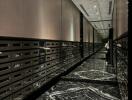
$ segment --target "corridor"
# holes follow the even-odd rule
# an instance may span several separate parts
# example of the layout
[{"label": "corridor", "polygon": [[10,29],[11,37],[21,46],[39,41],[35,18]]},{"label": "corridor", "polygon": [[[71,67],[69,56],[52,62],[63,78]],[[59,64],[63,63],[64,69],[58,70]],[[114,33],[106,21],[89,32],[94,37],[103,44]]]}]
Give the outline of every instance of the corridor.
[{"label": "corridor", "polygon": [[128,5],[131,3],[127,0],[0,0],[0,100],[128,100]]},{"label": "corridor", "polygon": [[35,100],[120,100],[120,96],[119,89],[116,78],[116,76],[113,71],[109,72],[108,70],[108,66],[105,65],[105,49],[101,49],[101,50],[91,57],[85,61],[79,66],[74,70],[67,75],[66,76],[62,76],[60,81],[55,85],[50,88],[49,90],[44,93],[38,98]]}]

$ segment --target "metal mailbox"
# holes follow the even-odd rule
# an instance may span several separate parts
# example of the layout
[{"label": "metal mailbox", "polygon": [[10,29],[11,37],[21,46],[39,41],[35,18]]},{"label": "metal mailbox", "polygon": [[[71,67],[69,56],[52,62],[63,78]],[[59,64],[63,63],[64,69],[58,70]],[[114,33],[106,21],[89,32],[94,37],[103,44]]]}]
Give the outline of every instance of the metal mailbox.
[{"label": "metal mailbox", "polygon": [[21,70],[13,73],[11,73],[11,81],[13,82],[18,80],[24,78],[24,72],[25,71]]},{"label": "metal mailbox", "polygon": [[13,92],[12,99],[13,100],[23,100],[24,96],[24,94],[22,90],[20,90],[18,91],[14,93]]},{"label": "metal mailbox", "polygon": [[12,84],[11,89],[12,87],[12,92],[14,92],[22,88],[23,88],[23,80],[19,80],[21,81],[18,81]]},{"label": "metal mailbox", "polygon": [[0,76],[0,87],[4,86],[10,83],[11,82],[11,78],[10,74],[5,74],[7,75]]},{"label": "metal mailbox", "polygon": [[32,80],[32,76],[29,76],[23,79],[23,83],[24,87],[32,83],[33,81]]},{"label": "metal mailbox", "polygon": [[11,88],[11,86],[4,86],[6,87],[2,87],[0,90],[0,100],[3,100],[1,99],[11,94],[12,93]]},{"label": "metal mailbox", "polygon": [[11,63],[8,63],[4,64],[0,64],[0,75],[1,75],[11,72]]}]

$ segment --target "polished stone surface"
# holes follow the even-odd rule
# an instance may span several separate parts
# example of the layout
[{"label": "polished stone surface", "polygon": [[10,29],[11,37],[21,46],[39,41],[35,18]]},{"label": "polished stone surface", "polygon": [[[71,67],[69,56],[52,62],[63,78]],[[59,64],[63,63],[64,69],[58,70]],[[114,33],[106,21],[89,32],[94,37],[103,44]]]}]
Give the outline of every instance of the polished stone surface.
[{"label": "polished stone surface", "polygon": [[[47,91],[40,96],[37,100],[120,100],[120,95],[119,90],[117,85],[109,84],[109,82],[116,82],[116,77],[114,74],[110,73],[107,71],[107,67],[105,64],[105,59],[101,59],[101,58],[105,58],[105,54],[103,50],[101,50],[101,51],[92,56],[92,57],[84,62],[74,70],[70,73],[67,75],[62,77],[62,80],[57,83],[57,84],[53,86]],[[94,82],[85,82],[81,81],[81,79],[90,80],[94,80]],[[102,83],[107,80],[108,84],[104,83],[106,84]],[[97,81],[102,81],[101,83],[95,82]],[[74,81],[74,79],[77,79],[77,81]],[[65,80],[65,79],[69,79],[70,80]]]},{"label": "polished stone surface", "polygon": [[90,58],[93,59],[93,58],[96,59],[101,58],[105,58],[106,56],[106,52],[102,52],[104,51],[101,52],[101,51],[97,53]]},{"label": "polished stone surface", "polygon": [[[107,70],[108,68],[106,67],[106,63],[104,59],[93,59],[93,56],[91,58],[84,62],[73,71],[64,77],[62,78],[69,78],[84,79],[96,80],[109,81],[116,81],[116,75],[108,72]],[[104,54],[96,53],[98,54],[93,55],[96,57],[95,55],[97,55],[97,57],[102,57]]]},{"label": "polished stone surface", "polygon": [[118,87],[117,87],[110,85],[96,84],[95,82],[95,84],[79,82],[62,81],[59,82],[59,83],[54,86],[49,90],[40,96],[37,100],[120,100],[119,93],[117,90],[118,90]]}]

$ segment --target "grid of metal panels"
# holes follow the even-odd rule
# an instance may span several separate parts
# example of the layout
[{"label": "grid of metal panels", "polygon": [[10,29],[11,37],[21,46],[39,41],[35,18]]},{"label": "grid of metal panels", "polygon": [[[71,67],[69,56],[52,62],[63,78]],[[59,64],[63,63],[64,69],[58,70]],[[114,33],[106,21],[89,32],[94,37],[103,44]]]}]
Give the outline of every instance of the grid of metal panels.
[{"label": "grid of metal panels", "polygon": [[14,40],[4,39],[0,40],[0,89],[0,99],[11,100],[15,100],[22,99],[29,94],[35,90],[39,88],[47,82],[49,81],[56,76],[70,68],[70,67],[74,65],[81,60],[80,53],[79,42],[58,41],[42,40],[16,40]]},{"label": "grid of metal panels", "polygon": [[[11,38],[7,37],[9,38],[1,38],[0,43],[0,100],[21,100],[27,96],[31,93],[39,88],[48,82],[55,77],[64,72],[85,58],[81,58],[80,49],[80,42],[63,41],[51,40],[41,40],[31,39],[15,38]],[[85,57],[86,57],[93,53],[93,43],[91,43],[85,42],[87,43],[83,43],[84,47],[84,53]]]}]

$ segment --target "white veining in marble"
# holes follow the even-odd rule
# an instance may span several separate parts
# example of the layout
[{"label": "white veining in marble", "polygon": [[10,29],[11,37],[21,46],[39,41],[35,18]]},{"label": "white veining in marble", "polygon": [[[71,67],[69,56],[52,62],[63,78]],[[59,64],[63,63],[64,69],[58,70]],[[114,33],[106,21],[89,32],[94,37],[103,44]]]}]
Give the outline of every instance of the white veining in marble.
[{"label": "white veining in marble", "polygon": [[57,83],[57,84],[53,86],[46,92],[41,95],[37,100],[120,100],[120,96],[118,88],[118,86],[107,84],[102,84],[104,83],[99,84],[95,82],[96,83],[86,83],[80,82],[82,81],[76,82],[72,81],[72,78],[79,79],[97,80],[101,80],[102,82],[106,80],[109,81],[116,81],[116,75],[111,73],[107,72],[107,69],[105,65],[105,60],[99,59],[93,59],[93,57],[96,58],[102,58],[105,56],[102,54],[98,53],[86,61],[84,62],[73,71],[67,75],[62,78],[71,78],[71,81],[66,81],[62,80]]},{"label": "white veining in marble", "polygon": [[[105,93],[98,89],[92,86],[88,86],[90,87],[80,87],[70,88],[66,90],[51,92],[52,93],[47,92],[45,93],[49,99],[47,99],[47,100],[51,99],[49,100],[56,100],[55,96],[59,96],[65,94],[69,93],[67,94],[69,94],[73,92],[81,91],[86,90],[90,92],[94,92],[92,93],[95,94],[99,96],[101,97],[99,98],[103,98],[103,100],[106,100],[104,99],[108,100],[121,100],[107,93]],[[93,100],[92,98],[91,100]]]}]

